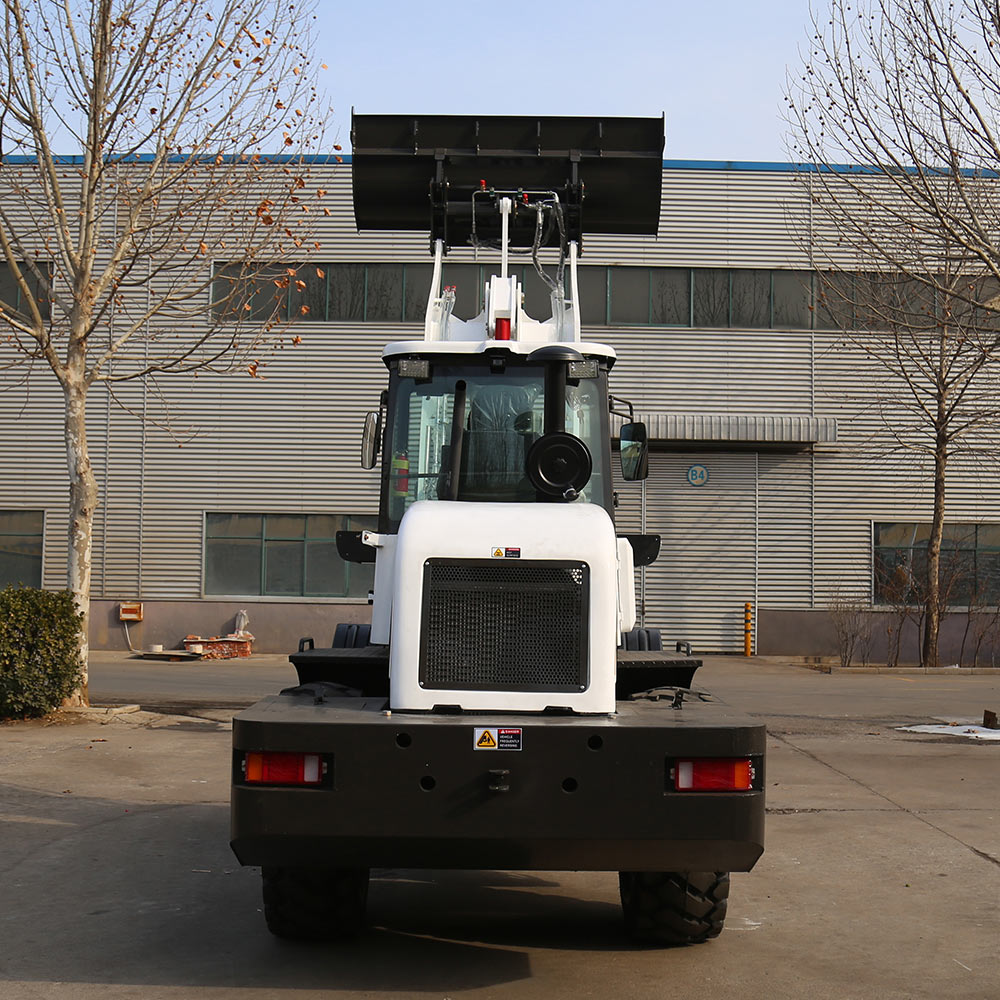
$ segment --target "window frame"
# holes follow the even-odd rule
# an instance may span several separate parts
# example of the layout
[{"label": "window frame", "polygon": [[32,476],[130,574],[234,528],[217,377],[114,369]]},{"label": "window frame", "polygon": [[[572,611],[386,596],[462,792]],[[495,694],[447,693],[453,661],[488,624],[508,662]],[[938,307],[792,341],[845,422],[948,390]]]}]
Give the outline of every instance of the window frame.
[{"label": "window frame", "polygon": [[[826,326],[817,322],[825,307],[819,300],[821,275],[814,270],[799,268],[741,268],[709,266],[582,264],[580,270],[581,289],[593,278],[594,286],[587,291],[596,297],[598,285],[603,286],[603,319],[595,320],[592,315],[583,320],[583,326],[631,329],[722,329],[752,332],[763,330],[798,332],[837,330],[840,326]],[[361,324],[394,323],[419,325],[423,320],[423,310],[417,306],[429,289],[429,263],[413,261],[323,261],[259,264],[261,280],[271,280],[286,269],[293,269],[274,315],[275,321]],[[767,307],[768,326],[742,326],[734,324],[733,282],[745,271],[768,276]],[[684,273],[687,290],[687,315],[683,323],[655,322],[653,300],[656,272],[669,271]],[[645,277],[646,295],[645,322],[614,320],[613,290],[615,273],[624,271],[642,273]],[[725,323],[695,326],[697,272],[711,272],[725,277]],[[808,316],[808,325],[776,324],[776,275],[783,274],[809,275],[808,284],[803,283],[803,308],[794,311]],[[317,296],[323,303],[323,313],[301,315],[294,305],[296,275],[309,267],[323,271],[324,293]],[[332,303],[345,297],[334,294],[338,266],[361,269],[354,279],[361,286],[355,290],[361,299],[357,317],[331,318]],[[475,286],[468,305],[459,310],[462,315],[471,308],[476,316],[483,308],[483,287],[488,276],[499,271],[499,264],[456,260],[444,263],[443,284],[449,284],[448,269],[458,267],[475,270]],[[399,268],[399,277],[390,283],[397,285],[398,301],[389,302],[390,309],[372,307],[372,268]],[[227,267],[239,266],[225,261],[215,261],[211,290],[213,315],[216,322],[266,322],[261,319],[235,319],[235,313],[218,311],[214,298],[217,282]],[[518,276],[524,289],[534,272],[531,264],[513,264],[509,273]]]},{"label": "window frame", "polygon": [[[392,463],[395,447],[396,422],[402,396],[407,395],[412,378],[398,374],[398,357],[387,360],[389,371],[389,385],[386,411],[388,415],[382,441],[382,459],[380,469],[380,501],[377,530],[382,533],[397,534],[402,515],[394,517],[391,493]],[[612,458],[610,447],[610,412],[606,405],[597,405],[598,425],[592,430],[592,439],[598,443],[600,451],[594,450],[592,454],[594,469],[601,473],[600,496],[595,495],[593,502],[606,510],[614,522],[615,516]],[[469,368],[476,372],[478,368],[468,356],[441,354],[434,361],[439,370]],[[596,382],[600,399],[607,399],[609,364],[601,360]],[[537,368],[524,358],[513,358],[510,363],[509,369],[514,372],[519,368]],[[470,500],[462,502],[474,503],[486,501]]]},{"label": "window frame", "polygon": [[[919,520],[874,520],[870,522],[871,554],[870,558],[871,604],[873,608],[884,609],[900,606],[898,602],[886,600],[886,594],[880,589],[879,552],[908,552],[911,571],[915,554],[927,552],[927,542],[899,545],[879,544],[880,530],[892,526],[901,526],[929,533],[931,522]],[[980,558],[987,554],[1000,554],[1000,546],[980,545],[980,528],[1000,529],[1000,521],[954,521],[945,523],[945,536],[942,541],[942,559],[948,553],[971,553],[971,594],[975,594],[982,582],[980,570]],[[947,608],[967,611],[986,610],[1000,607],[1000,583],[996,583],[995,591],[984,595],[983,600],[972,603],[968,601],[949,601]],[[948,532],[956,533],[963,530],[971,531],[974,540],[972,546],[961,544],[949,544]],[[918,607],[919,602],[914,595],[907,594],[907,607]],[[958,585],[962,583],[959,576]]]},{"label": "window frame", "polygon": [[[43,508],[5,508],[0,510],[0,539],[12,538],[17,539],[38,539],[38,583],[20,581],[16,583],[10,583],[11,586],[20,586],[35,589],[43,589],[46,555],[46,531],[47,511]],[[3,530],[3,520],[7,515],[34,514],[40,516],[40,532],[31,534],[8,532]],[[9,584],[0,583],[0,589]]]},{"label": "window frame", "polygon": [[[54,269],[52,261],[36,261],[36,265],[41,269],[47,270],[50,293],[49,299],[39,294],[36,299],[42,319],[47,320],[51,318],[51,293],[54,280]],[[26,280],[30,284],[35,284],[36,294],[42,291],[38,281],[32,273],[28,264],[22,260],[19,265]],[[10,303],[18,315],[23,316],[28,314],[22,310],[23,298],[20,287],[16,284],[16,295],[14,301]],[[12,284],[14,279],[9,265],[4,261],[0,261],[0,278],[8,278]]]},{"label": "window frame", "polygon": [[[336,546],[336,537],[319,536],[310,537],[308,533],[308,517],[338,517],[344,519],[344,526],[338,530],[361,530],[369,526],[355,523],[359,519],[366,519],[373,530],[379,516],[374,512],[246,510],[207,510],[202,511],[202,526],[201,597],[207,600],[251,600],[265,602],[292,602],[367,603],[371,582],[363,594],[350,594],[352,573],[360,571],[350,562],[339,558],[344,568],[346,585],[344,594],[329,594],[309,593],[306,589],[309,565],[308,551],[311,542]],[[210,540],[225,538],[257,541],[258,593],[209,592],[207,588],[209,572],[208,564]],[[300,575],[301,593],[267,593],[267,545],[268,541],[301,542],[302,566]],[[236,515],[259,517],[261,521],[260,535],[225,535],[209,536],[209,519],[211,515],[231,516]],[[269,518],[303,518],[301,538],[291,538],[283,534],[268,535],[267,522]],[[372,574],[371,570],[364,573],[364,578]]]}]

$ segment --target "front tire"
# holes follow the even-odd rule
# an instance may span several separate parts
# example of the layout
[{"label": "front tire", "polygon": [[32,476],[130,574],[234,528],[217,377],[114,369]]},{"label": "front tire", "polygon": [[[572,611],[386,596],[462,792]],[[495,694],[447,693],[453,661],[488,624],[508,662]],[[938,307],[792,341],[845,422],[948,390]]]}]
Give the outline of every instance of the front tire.
[{"label": "front tire", "polygon": [[307,941],[328,941],[355,936],[363,927],[368,893],[369,869],[347,869],[264,867],[262,871],[265,920],[271,933],[280,938]]},{"label": "front tire", "polygon": [[700,943],[718,936],[723,931],[730,885],[729,872],[620,872],[619,879],[622,907],[626,931],[632,939],[639,942],[674,946]]}]

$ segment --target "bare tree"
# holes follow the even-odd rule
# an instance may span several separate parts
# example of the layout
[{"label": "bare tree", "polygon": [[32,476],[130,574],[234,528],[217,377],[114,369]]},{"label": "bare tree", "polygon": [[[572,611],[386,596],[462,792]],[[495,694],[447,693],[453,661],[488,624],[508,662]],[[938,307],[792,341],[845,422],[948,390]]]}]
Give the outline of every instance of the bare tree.
[{"label": "bare tree", "polygon": [[[884,619],[886,638],[886,665],[895,668],[899,663],[903,648],[903,643],[908,623],[914,619],[914,598],[918,585],[914,577],[912,565],[908,561],[899,563],[889,569],[879,583],[878,588],[879,599],[887,605],[889,610]],[[919,613],[915,623],[919,631]]]},{"label": "bare tree", "polygon": [[[308,246],[297,225],[308,208],[301,157],[319,138],[310,56],[302,26],[310,17],[304,6],[266,0],[2,0],[0,50],[7,77],[0,89],[0,248],[7,273],[0,294],[0,319],[8,332],[0,354],[0,368],[16,368],[22,378],[56,378],[64,399],[63,423],[70,485],[67,584],[84,616],[80,640],[82,662],[86,665],[93,521],[99,493],[87,447],[86,400],[93,386],[207,369],[256,371],[260,351],[276,318],[276,307],[303,282],[293,268],[264,273],[273,260],[303,260]],[[77,700],[87,701],[86,673]]]},{"label": "bare tree", "polygon": [[940,574],[949,464],[957,454],[989,451],[988,432],[1000,422],[1000,368],[998,364],[1000,283],[1000,6],[995,2],[929,0],[830,0],[813,19],[814,30],[802,74],[790,85],[787,97],[791,152],[809,168],[802,174],[811,200],[809,231],[801,234],[822,277],[824,324],[844,330],[844,343],[863,354],[880,374],[870,391],[893,447],[915,456],[933,479],[933,503],[923,599],[922,663],[936,666],[941,613]]},{"label": "bare tree", "polygon": [[995,667],[997,662],[998,648],[1000,648],[1000,606],[992,603],[982,605],[975,601],[970,604],[969,620],[973,639],[972,667],[980,667],[980,655],[985,644],[989,652],[989,667]]},{"label": "bare tree", "polygon": [[863,666],[868,666],[870,662],[874,633],[874,620],[868,595],[861,592],[853,592],[838,585],[833,594],[829,607],[830,615],[836,633],[840,666],[845,669],[852,665],[857,654],[860,658]]}]

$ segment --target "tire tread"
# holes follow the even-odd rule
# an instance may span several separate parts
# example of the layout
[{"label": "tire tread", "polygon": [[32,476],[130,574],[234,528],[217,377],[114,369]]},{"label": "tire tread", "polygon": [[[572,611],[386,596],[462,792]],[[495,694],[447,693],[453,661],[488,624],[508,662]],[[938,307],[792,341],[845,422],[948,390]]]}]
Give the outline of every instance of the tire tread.
[{"label": "tire tread", "polygon": [[368,869],[306,869],[275,867],[263,867],[262,872],[264,912],[268,928],[275,936],[292,940],[329,941],[356,935],[363,927],[368,888],[369,874]]},{"label": "tire tread", "polygon": [[669,945],[697,944],[718,936],[722,931],[726,915],[730,885],[729,872],[620,872],[619,879],[623,913],[627,933],[636,941]]}]

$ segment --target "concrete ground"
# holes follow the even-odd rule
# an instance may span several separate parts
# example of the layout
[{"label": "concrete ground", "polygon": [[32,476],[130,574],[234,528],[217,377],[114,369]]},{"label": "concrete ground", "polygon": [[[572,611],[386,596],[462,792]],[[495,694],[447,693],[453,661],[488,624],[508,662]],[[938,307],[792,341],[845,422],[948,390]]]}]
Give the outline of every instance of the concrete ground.
[{"label": "concrete ground", "polygon": [[395,871],[374,873],[369,908],[371,927],[356,943],[338,946],[291,945],[269,937],[262,920],[258,872],[240,868],[228,849],[229,709],[294,679],[279,658],[192,666],[119,660],[92,664],[92,694],[163,709],[107,718],[73,716],[0,726],[0,995],[4,1000],[153,998],[390,997],[548,998],[619,997],[852,998],[994,1000],[1000,996],[1000,743],[902,733],[895,727],[942,717],[981,721],[983,708],[1000,709],[1000,677],[966,675],[825,675],[774,661],[712,656],[698,677],[700,684],[767,721],[769,730],[767,846],[754,872],[734,875],[728,927],[717,941],[681,950],[636,949],[622,937],[615,875],[604,873],[434,873]]}]

